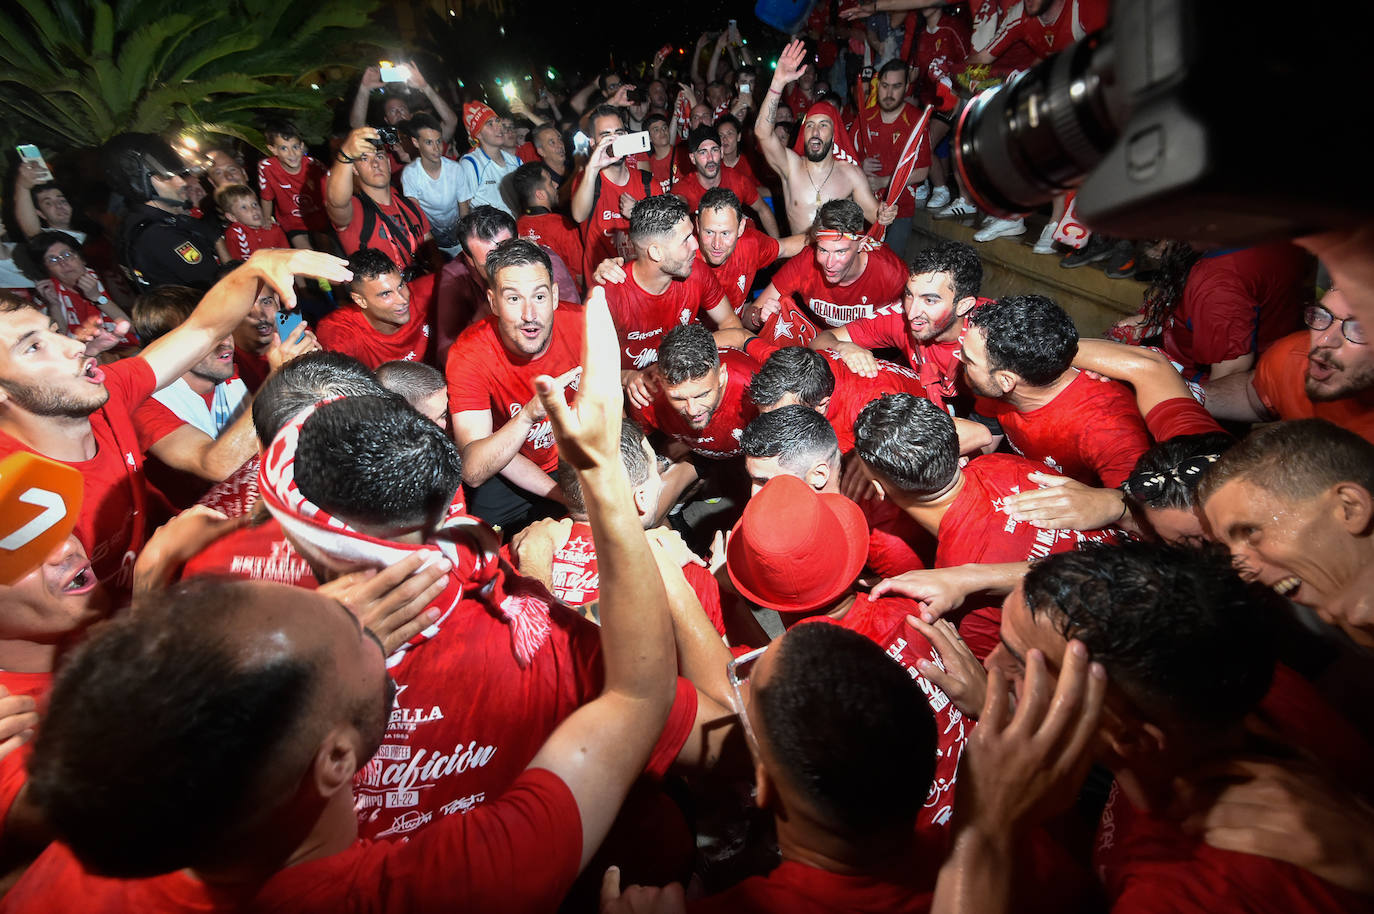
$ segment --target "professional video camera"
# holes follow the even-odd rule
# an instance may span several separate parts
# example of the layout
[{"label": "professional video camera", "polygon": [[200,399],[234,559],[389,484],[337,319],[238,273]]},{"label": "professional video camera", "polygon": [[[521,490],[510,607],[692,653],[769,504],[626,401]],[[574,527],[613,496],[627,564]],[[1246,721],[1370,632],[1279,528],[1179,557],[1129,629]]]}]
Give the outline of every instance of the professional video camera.
[{"label": "professional video camera", "polygon": [[980,208],[1000,216],[1023,214],[1077,186],[1076,211],[1091,228],[1120,237],[1180,239],[1201,245],[1244,244],[1347,227],[1374,215],[1374,168],[1362,134],[1371,106],[1363,100],[1369,68],[1346,40],[1366,31],[1347,16],[1355,4],[1278,11],[1238,0],[1114,0],[1110,25],[969,102],[959,118],[954,159],[967,193]]}]

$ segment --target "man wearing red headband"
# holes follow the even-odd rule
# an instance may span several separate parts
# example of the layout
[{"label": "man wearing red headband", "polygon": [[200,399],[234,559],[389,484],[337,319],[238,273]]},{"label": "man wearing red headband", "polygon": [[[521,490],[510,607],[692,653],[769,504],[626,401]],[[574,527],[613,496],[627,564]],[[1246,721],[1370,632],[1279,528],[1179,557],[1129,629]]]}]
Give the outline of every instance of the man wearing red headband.
[{"label": "man wearing red headband", "polygon": [[820,102],[809,108],[794,151],[785,148],[774,133],[774,123],[783,87],[806,71],[804,43],[794,39],[781,54],[760,115],[755,124],[755,136],[767,162],[781,178],[789,225],[795,230],[812,223],[819,208],[826,201],[851,198],[858,203],[867,222],[888,225],[896,218],[897,207],[879,204],[860,166],[837,110],[829,102]]}]

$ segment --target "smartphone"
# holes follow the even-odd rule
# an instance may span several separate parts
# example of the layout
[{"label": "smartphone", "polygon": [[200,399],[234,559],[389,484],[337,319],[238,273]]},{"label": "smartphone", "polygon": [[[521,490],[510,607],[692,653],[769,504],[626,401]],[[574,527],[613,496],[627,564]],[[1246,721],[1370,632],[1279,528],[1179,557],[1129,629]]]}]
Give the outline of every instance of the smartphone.
[{"label": "smartphone", "polygon": [[502,93],[507,100],[512,100],[516,97],[517,91],[515,84],[511,83],[507,83],[501,86]]},{"label": "smartphone", "polygon": [[650,148],[649,134],[646,130],[614,138],[610,149],[612,157],[618,158],[637,153],[647,152]]},{"label": "smartphone", "polygon": [[15,147],[20,159],[24,162],[34,162],[41,168],[40,179],[43,183],[55,180],[40,151],[35,145],[26,144]]},{"label": "smartphone", "polygon": [[389,61],[381,61],[379,65],[380,77],[383,82],[393,83],[394,82],[404,82],[408,81],[411,75],[410,67],[404,65],[391,65]]},{"label": "smartphone", "polygon": [[280,310],[277,317],[279,339],[283,341],[287,340],[299,325],[303,324],[303,319],[298,311],[292,310],[293,311]]}]

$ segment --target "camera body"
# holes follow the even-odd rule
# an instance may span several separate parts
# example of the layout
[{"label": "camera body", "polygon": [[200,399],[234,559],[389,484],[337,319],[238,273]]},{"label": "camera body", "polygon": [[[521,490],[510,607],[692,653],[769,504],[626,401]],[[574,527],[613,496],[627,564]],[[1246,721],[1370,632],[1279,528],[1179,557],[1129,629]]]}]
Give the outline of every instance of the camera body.
[{"label": "camera body", "polygon": [[[956,139],[955,163],[976,204],[999,215],[1025,213],[1076,186],[1078,214],[1095,230],[1123,237],[1183,239],[1202,246],[1244,244],[1313,233],[1365,221],[1374,209],[1374,186],[1354,127],[1361,119],[1342,90],[1353,92],[1365,82],[1357,56],[1331,41],[1329,16],[1275,16],[1239,0],[1116,0],[1108,29],[1082,40],[998,88],[977,96],[961,113]],[[1303,167],[1310,150],[1317,157],[1318,167]],[[1330,54],[1314,59],[1313,49],[1330,48]]]},{"label": "camera body", "polygon": [[399,141],[398,131],[394,126],[388,125],[383,125],[376,128],[380,143],[373,143],[380,148],[385,145],[396,145]]}]

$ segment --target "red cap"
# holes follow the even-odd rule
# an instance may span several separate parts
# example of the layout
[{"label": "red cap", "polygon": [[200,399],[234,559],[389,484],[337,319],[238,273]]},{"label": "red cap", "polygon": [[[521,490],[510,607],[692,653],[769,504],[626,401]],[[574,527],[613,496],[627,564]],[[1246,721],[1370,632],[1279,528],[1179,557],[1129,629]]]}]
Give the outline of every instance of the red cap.
[{"label": "red cap", "polygon": [[470,101],[463,107],[463,117],[465,128],[472,143],[476,144],[478,134],[488,121],[496,117],[494,110],[482,102],[476,101]]},{"label": "red cap", "polygon": [[842,495],[817,492],[796,476],[781,476],[770,479],[748,503],[732,532],[727,547],[727,570],[739,593],[756,604],[782,612],[803,612],[821,608],[847,593],[864,566],[868,551],[868,525],[859,506]]}]

